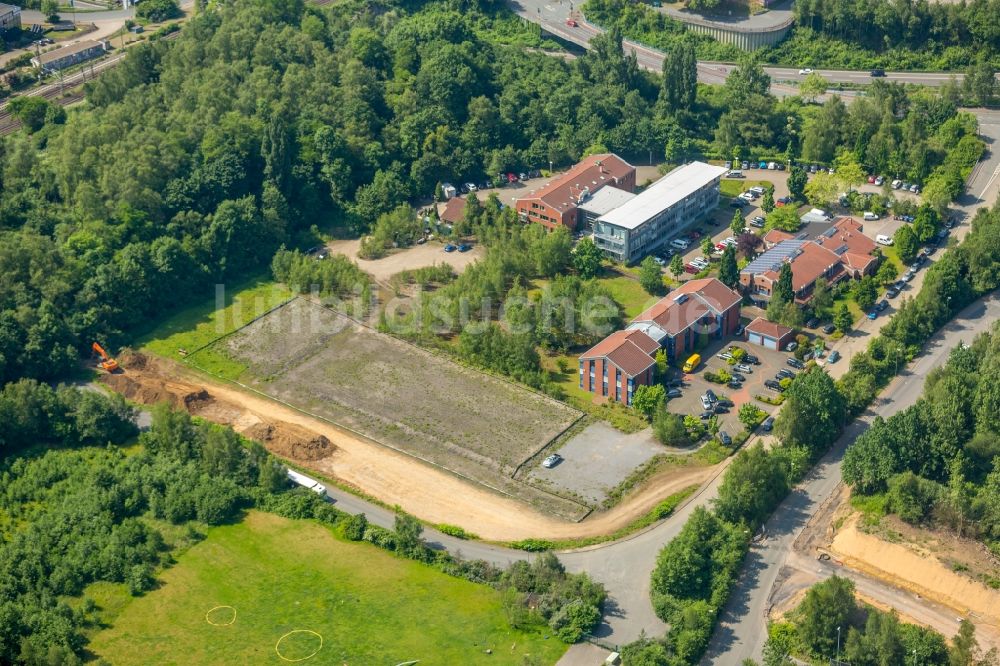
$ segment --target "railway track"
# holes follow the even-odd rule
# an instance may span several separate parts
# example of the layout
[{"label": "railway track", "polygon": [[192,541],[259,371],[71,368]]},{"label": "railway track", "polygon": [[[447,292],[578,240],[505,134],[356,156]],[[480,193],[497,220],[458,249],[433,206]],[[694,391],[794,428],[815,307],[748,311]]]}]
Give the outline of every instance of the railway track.
[{"label": "railway track", "polygon": [[[123,51],[72,74],[57,82],[41,85],[21,93],[17,97],[30,96],[37,96],[51,101],[62,106],[67,106],[83,100],[84,94],[80,87],[86,81],[95,79],[100,73],[117,65],[127,54],[127,49]],[[7,109],[10,99],[0,104],[0,136],[5,136],[15,131],[21,127],[20,121]],[[175,38],[180,34],[179,30],[166,35],[161,39],[170,40]]]}]

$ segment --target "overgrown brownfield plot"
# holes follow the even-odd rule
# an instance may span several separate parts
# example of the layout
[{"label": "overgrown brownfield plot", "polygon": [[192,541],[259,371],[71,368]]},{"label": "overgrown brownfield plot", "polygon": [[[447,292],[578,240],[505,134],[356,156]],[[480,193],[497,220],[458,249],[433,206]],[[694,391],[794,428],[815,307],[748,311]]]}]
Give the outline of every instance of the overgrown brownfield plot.
[{"label": "overgrown brownfield plot", "polygon": [[579,418],[581,413],[564,404],[501,379],[480,372],[358,324],[307,299],[301,297],[215,343],[209,353],[222,354],[247,368],[239,380],[276,398],[417,457],[562,516],[579,519],[586,511],[581,505],[511,479],[517,467]]}]

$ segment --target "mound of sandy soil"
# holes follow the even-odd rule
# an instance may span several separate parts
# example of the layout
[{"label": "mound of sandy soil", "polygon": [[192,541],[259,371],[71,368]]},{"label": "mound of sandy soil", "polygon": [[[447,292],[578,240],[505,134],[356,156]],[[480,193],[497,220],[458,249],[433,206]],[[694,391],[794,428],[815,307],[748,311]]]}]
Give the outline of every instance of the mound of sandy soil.
[{"label": "mound of sandy soil", "polygon": [[301,427],[292,424],[284,423],[280,424],[260,422],[244,430],[242,434],[265,445],[268,450],[279,456],[298,461],[316,461],[330,456],[336,448],[328,438],[322,435],[316,435]]}]

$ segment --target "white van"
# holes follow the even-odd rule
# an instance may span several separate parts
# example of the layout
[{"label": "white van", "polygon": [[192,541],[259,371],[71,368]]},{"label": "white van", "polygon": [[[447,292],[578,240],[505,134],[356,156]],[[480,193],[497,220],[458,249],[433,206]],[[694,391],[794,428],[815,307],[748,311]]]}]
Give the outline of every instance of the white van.
[{"label": "white van", "polygon": [[880,234],[875,237],[876,243],[887,246],[893,245],[893,241],[892,237],[885,235]]},{"label": "white van", "polygon": [[876,221],[880,219],[878,215],[873,212],[863,212],[863,219],[866,221]]},{"label": "white van", "polygon": [[680,250],[685,250],[689,248],[690,242],[686,240],[678,238],[670,242],[670,246],[675,249]]},{"label": "white van", "polygon": [[902,185],[902,181],[898,179],[896,179],[892,181],[891,185],[892,189],[896,190],[900,189],[901,185]]}]

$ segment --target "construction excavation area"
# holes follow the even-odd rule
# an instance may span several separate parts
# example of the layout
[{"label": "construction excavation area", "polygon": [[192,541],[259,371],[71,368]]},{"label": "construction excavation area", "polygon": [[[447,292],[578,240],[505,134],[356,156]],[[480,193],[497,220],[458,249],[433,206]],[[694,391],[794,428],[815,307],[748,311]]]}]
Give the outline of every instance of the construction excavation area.
[{"label": "construction excavation area", "polygon": [[487,540],[514,541],[527,538],[570,539],[604,536],[643,516],[666,497],[694,484],[701,484],[721,471],[721,466],[670,469],[655,476],[613,508],[576,522],[545,513],[516,498],[503,495],[337,426],[266,397],[220,381],[211,380],[178,363],[136,352],[124,352],[117,357],[123,373],[101,375],[100,382],[138,404],[150,405],[165,402],[201,418],[229,426],[241,434],[261,442],[265,447],[291,464],[390,505],[396,505],[430,523],[446,523],[462,526]]}]

